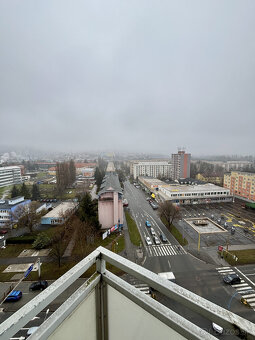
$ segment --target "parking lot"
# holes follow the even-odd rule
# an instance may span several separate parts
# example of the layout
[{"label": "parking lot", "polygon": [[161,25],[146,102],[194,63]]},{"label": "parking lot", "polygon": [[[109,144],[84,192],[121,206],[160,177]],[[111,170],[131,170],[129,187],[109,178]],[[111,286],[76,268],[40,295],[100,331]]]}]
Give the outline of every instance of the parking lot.
[{"label": "parking lot", "polygon": [[187,223],[184,220],[188,218],[201,218],[206,217],[212,220],[224,228],[227,232],[223,234],[218,233],[208,234],[201,237],[201,246],[211,246],[228,243],[229,245],[254,244],[255,238],[255,214],[254,212],[243,209],[240,202],[233,203],[224,203],[205,205],[180,206],[180,212],[181,218],[177,223],[181,232],[183,232],[185,238],[188,235],[196,243],[198,239],[198,233]]}]

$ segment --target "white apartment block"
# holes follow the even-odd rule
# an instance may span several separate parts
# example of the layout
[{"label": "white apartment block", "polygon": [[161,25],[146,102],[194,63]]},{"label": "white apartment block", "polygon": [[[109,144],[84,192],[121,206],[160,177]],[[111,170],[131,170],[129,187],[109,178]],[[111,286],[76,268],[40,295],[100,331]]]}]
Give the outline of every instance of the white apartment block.
[{"label": "white apartment block", "polygon": [[6,167],[0,167],[0,187],[8,186],[9,185],[18,184],[22,183],[21,170],[22,169],[18,166],[10,166]]},{"label": "white apartment block", "polygon": [[131,176],[132,174],[135,179],[139,176],[147,176],[156,178],[159,176],[170,178],[171,176],[171,163],[168,161],[131,161],[130,166],[130,170]]}]

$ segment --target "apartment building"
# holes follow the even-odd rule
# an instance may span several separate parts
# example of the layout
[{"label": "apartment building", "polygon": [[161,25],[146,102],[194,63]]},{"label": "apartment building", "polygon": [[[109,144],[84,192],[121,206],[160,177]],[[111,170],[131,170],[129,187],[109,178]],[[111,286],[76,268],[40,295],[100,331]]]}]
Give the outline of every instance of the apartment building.
[{"label": "apartment building", "polygon": [[229,173],[224,174],[224,187],[230,189],[230,193],[238,197],[243,198],[247,200],[255,201],[255,173],[244,172],[238,171],[232,171]]},{"label": "apartment building", "polygon": [[190,164],[191,154],[185,153],[185,151],[183,150],[179,150],[178,153],[174,154],[172,154],[171,162],[172,164],[172,171],[171,178],[174,180],[182,178],[186,178],[190,177]]},{"label": "apartment building", "polygon": [[146,176],[156,178],[160,176],[162,177],[169,178],[171,177],[171,165],[170,161],[164,160],[159,161],[155,161],[149,160],[151,161],[131,161],[130,166],[130,170],[131,176],[132,174],[135,179],[139,176]]},{"label": "apartment building", "polygon": [[18,211],[19,208],[23,206],[27,205],[31,203],[31,200],[25,200],[23,196],[19,196],[11,199],[4,200],[0,200],[0,227],[12,227],[12,225],[16,223],[18,219],[21,212],[22,211]]},{"label": "apartment building", "polygon": [[18,184],[22,183],[21,170],[22,169],[18,166],[10,166],[6,167],[0,167],[0,187],[8,186],[9,185]]}]

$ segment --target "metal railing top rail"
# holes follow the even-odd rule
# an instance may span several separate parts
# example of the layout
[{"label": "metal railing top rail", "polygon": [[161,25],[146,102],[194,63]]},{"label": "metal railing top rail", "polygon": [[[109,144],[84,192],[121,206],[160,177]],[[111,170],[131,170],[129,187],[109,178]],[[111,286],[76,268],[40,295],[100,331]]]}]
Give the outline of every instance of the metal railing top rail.
[{"label": "metal railing top rail", "polygon": [[102,247],[99,247],[100,255],[102,259],[146,283],[150,286],[166,296],[171,298],[179,303],[225,328],[233,329],[237,333],[244,334],[245,339],[255,339],[255,324],[229,311],[182,287],[172,282],[167,281],[156,274],[128,260],[117,255]]},{"label": "metal railing top rail", "polygon": [[52,284],[48,288],[38,295],[1,324],[0,329],[0,339],[8,339],[15,334],[36,315],[47,306],[94,264],[97,262],[97,271],[100,275],[105,273],[105,262],[109,263],[118,268],[145,282],[150,286],[166,296],[171,298],[188,308],[200,314],[225,328],[234,329],[235,332],[244,331],[245,339],[255,339],[255,324],[205,299],[174,283],[164,280],[156,274],[102,247],[98,248],[77,264]]},{"label": "metal railing top rail", "polygon": [[59,278],[43,291],[12,315],[0,325],[0,339],[8,339],[15,334],[35,316],[40,312],[71,285],[75,281],[95,263],[101,252],[97,249],[94,251]]}]

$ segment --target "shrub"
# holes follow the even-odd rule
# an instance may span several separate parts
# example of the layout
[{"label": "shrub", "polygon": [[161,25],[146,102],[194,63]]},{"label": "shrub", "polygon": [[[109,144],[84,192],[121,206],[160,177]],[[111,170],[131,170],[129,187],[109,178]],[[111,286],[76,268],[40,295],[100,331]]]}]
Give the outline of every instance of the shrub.
[{"label": "shrub", "polygon": [[33,244],[33,248],[37,249],[37,250],[46,248],[50,245],[51,241],[49,237],[44,233],[40,233],[37,237]]}]

